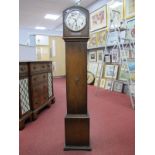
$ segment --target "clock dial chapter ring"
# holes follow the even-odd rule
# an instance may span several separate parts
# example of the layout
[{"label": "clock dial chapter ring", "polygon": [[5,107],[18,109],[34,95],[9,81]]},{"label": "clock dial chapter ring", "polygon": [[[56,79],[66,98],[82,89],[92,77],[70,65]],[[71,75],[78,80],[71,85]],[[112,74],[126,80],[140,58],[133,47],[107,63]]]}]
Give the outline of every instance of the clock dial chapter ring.
[{"label": "clock dial chapter ring", "polygon": [[66,12],[65,20],[65,24],[68,29],[72,31],[76,32],[80,31],[85,28],[87,20],[86,21],[86,16],[81,10],[75,9],[73,9]]}]

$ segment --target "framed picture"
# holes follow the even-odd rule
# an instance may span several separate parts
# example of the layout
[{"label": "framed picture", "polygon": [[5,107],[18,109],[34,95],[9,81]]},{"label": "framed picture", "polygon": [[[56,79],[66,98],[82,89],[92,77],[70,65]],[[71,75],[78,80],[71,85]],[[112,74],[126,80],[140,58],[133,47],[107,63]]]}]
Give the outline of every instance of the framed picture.
[{"label": "framed picture", "polygon": [[98,31],[97,34],[97,47],[101,47],[105,46],[106,42],[106,36],[107,38],[106,34],[107,36],[107,31],[105,28],[104,30]]},{"label": "framed picture", "polygon": [[92,52],[89,52],[89,62],[96,62],[97,60],[97,56],[96,51]]},{"label": "framed picture", "polygon": [[102,78],[100,81],[100,88],[104,88],[105,86],[105,84],[106,80]]},{"label": "framed picture", "polygon": [[97,50],[97,61],[98,63],[102,63],[103,61],[103,50]]},{"label": "framed picture", "polygon": [[116,45],[118,41],[118,33],[116,32],[110,32],[109,35],[107,42],[108,46],[112,45]]},{"label": "framed picture", "polygon": [[102,76],[103,72],[103,66],[100,62],[98,65],[96,76],[97,77],[98,77]]},{"label": "framed picture", "polygon": [[106,18],[107,14],[106,16],[107,10],[107,8],[105,4],[104,6],[99,9],[95,11],[90,14],[90,31],[94,31],[105,27],[107,26],[107,19]]},{"label": "framed picture", "polygon": [[[119,0],[119,2],[118,0],[116,5],[116,1],[110,1],[107,5],[107,24],[109,29],[110,27],[110,22],[112,18],[113,20],[115,16],[115,20],[116,18],[118,22],[117,25],[119,28],[121,20],[124,18],[123,11],[123,0]],[[111,25],[111,28],[115,27],[113,26],[115,25]],[[114,7],[115,5],[115,9]],[[113,11],[114,10],[116,11]]]},{"label": "framed picture", "polygon": [[111,51],[112,59],[112,63],[119,63],[119,59],[120,61],[119,56],[119,49],[112,49]]},{"label": "framed picture", "polygon": [[124,0],[124,5],[125,17],[126,19],[131,18],[135,16],[135,0]]},{"label": "framed picture", "polygon": [[94,86],[98,86],[99,82],[99,78],[95,78]]},{"label": "framed picture", "polygon": [[129,91],[128,84],[123,84],[123,93],[129,95]]},{"label": "framed picture", "polygon": [[123,87],[123,82],[119,81],[114,81],[113,87],[113,91],[122,93]]},{"label": "framed picture", "polygon": [[117,79],[121,80],[126,81],[129,79],[129,75],[128,71],[127,66],[126,64],[122,64],[120,68],[119,74],[119,78]]},{"label": "framed picture", "polygon": [[94,75],[95,76],[96,76],[98,67],[98,63],[92,63],[92,70],[91,71]]},{"label": "framed picture", "polygon": [[127,30],[126,38],[132,41],[133,43],[135,40],[135,19],[133,19],[129,21],[128,20],[127,24],[128,32]]},{"label": "framed picture", "polygon": [[95,79],[94,75],[90,72],[88,70],[87,75],[87,84],[91,85],[92,84],[93,84]]},{"label": "framed picture", "polygon": [[132,82],[135,82],[135,72],[131,72],[130,75],[130,79],[131,77]]},{"label": "framed picture", "polygon": [[107,78],[111,78],[116,79],[117,77],[118,69],[118,65],[105,65],[105,72],[104,77]]},{"label": "framed picture", "polygon": [[135,93],[135,84],[130,84],[129,86],[131,94],[134,95]]},{"label": "framed picture", "polygon": [[134,59],[135,57],[135,50],[136,49],[127,47],[123,50],[125,50],[126,55],[128,59]]},{"label": "framed picture", "polygon": [[135,60],[133,59],[128,59],[128,67],[130,72],[135,72]]},{"label": "framed picture", "polygon": [[103,87],[107,90],[111,90],[113,86],[113,81],[109,79],[107,79],[105,83],[105,87]]},{"label": "framed picture", "polygon": [[96,33],[91,33],[90,35],[90,39],[88,40],[87,47],[89,49],[98,47],[97,46],[97,33],[95,32]]},{"label": "framed picture", "polygon": [[104,54],[104,62],[106,63],[110,63],[111,61],[111,55],[110,54],[106,54],[105,56]]}]

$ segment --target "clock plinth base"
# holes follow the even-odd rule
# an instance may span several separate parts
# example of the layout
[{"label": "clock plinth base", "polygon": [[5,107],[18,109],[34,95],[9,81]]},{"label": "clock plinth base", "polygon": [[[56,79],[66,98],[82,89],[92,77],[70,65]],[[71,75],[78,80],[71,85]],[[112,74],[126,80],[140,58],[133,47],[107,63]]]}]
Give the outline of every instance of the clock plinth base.
[{"label": "clock plinth base", "polygon": [[66,146],[65,144],[64,151],[76,150],[79,151],[77,150],[82,151],[80,150],[87,151],[91,151],[91,147],[89,146]]},{"label": "clock plinth base", "polygon": [[89,140],[89,116],[86,114],[67,114],[67,116],[65,118],[65,146],[64,150],[91,150]]}]

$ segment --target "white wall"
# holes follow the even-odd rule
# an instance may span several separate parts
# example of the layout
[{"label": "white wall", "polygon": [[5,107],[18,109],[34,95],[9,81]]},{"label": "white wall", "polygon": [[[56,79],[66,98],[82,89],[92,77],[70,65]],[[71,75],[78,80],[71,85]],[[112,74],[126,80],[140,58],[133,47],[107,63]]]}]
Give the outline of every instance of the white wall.
[{"label": "white wall", "polygon": [[20,45],[19,48],[19,61],[36,61],[37,60],[36,55],[36,51],[35,47],[30,46]]},{"label": "white wall", "polygon": [[90,13],[96,10],[109,2],[111,0],[99,0],[87,8],[88,9]]}]

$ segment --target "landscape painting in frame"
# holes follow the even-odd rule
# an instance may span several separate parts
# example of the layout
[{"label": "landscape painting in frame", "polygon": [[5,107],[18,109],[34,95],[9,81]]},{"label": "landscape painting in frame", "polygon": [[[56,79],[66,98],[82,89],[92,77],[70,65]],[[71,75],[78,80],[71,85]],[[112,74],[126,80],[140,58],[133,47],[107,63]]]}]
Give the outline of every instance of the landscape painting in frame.
[{"label": "landscape painting in frame", "polygon": [[126,81],[129,79],[129,75],[127,65],[126,64],[122,64],[120,69],[119,76],[119,80]]},{"label": "landscape painting in frame", "polygon": [[94,31],[105,27],[107,26],[107,20],[106,15],[107,17],[106,12],[107,14],[107,8],[105,4],[104,6],[99,9],[95,11],[90,14],[90,31]]},{"label": "landscape painting in frame", "polygon": [[116,79],[117,77],[118,69],[118,65],[106,65],[105,68],[105,73],[104,77],[107,78],[111,78]]},{"label": "landscape painting in frame", "polygon": [[131,18],[135,16],[135,0],[124,0],[125,16],[126,19]]}]

